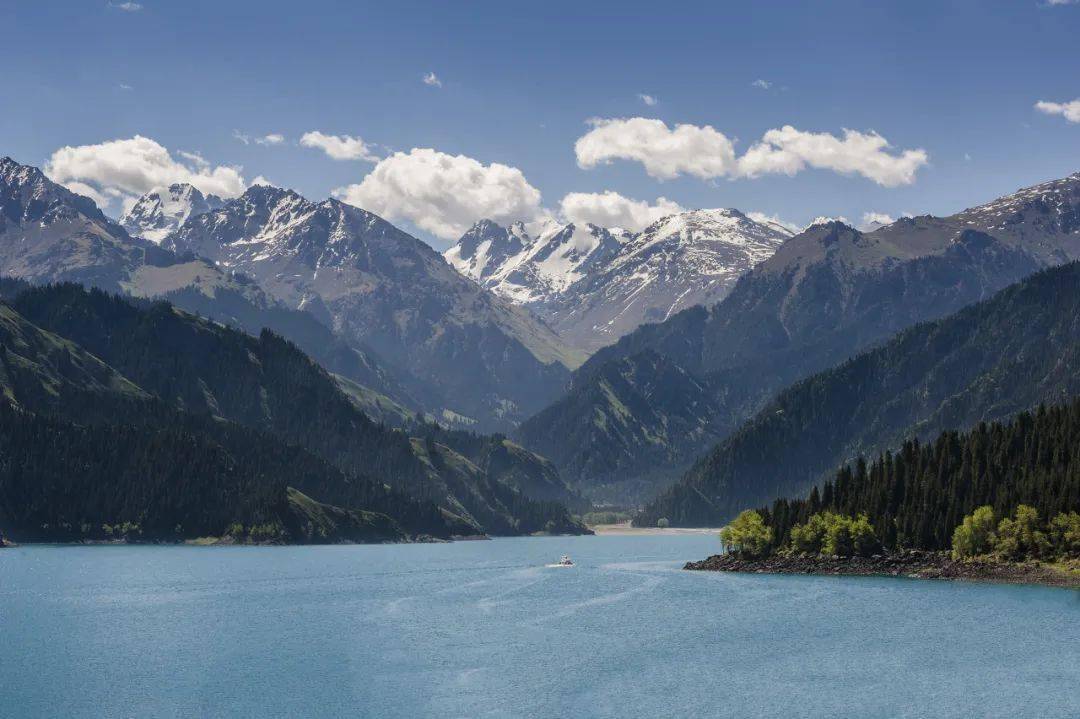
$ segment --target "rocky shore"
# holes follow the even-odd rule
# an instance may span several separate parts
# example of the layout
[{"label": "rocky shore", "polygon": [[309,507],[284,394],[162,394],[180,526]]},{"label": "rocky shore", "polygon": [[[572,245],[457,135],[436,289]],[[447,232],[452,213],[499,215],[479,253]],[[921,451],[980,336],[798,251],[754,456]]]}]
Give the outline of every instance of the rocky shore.
[{"label": "rocky shore", "polygon": [[813,556],[775,555],[761,559],[743,559],[731,554],[713,555],[704,560],[686,563],[683,569],[703,571],[722,571],[752,573],[873,576],[899,576],[915,578],[963,580],[1080,588],[1080,569],[1033,562],[1015,563],[986,560],[957,561],[945,552],[909,550],[900,552],[864,557],[845,558]]}]

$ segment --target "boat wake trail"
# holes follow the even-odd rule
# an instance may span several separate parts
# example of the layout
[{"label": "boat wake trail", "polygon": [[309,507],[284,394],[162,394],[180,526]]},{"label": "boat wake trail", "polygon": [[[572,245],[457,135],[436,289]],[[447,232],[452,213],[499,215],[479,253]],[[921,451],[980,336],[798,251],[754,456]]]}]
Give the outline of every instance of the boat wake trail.
[{"label": "boat wake trail", "polygon": [[511,573],[500,579],[507,580],[523,580],[504,590],[489,596],[483,597],[476,602],[476,607],[487,613],[499,605],[507,603],[506,598],[541,582],[544,578],[537,567]]},{"label": "boat wake trail", "polygon": [[641,565],[655,563],[629,563],[606,565],[602,566],[601,571],[620,574],[628,578],[633,577],[640,578],[642,582],[629,588],[592,597],[566,606],[549,618],[562,618],[590,608],[611,604],[627,600],[637,595],[651,592],[665,581],[665,577],[660,574],[645,570]]}]

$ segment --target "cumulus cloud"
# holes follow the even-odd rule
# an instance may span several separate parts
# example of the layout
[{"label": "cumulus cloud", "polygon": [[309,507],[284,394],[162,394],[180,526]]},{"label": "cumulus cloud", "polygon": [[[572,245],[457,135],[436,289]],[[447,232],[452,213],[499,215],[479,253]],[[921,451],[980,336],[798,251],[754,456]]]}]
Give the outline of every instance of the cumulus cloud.
[{"label": "cumulus cloud", "polygon": [[655,106],[658,101],[656,97],[648,94],[642,93],[638,95],[639,100],[648,106]]},{"label": "cumulus cloud", "polygon": [[782,219],[777,215],[769,215],[765,213],[756,211],[746,212],[746,216],[752,220],[759,223],[777,225],[787,230],[793,234],[800,232],[804,227],[795,223],[789,222]]},{"label": "cumulus cloud", "polygon": [[887,213],[869,211],[862,214],[862,227],[865,229],[871,229],[880,226],[892,224],[896,219]]},{"label": "cumulus cloud", "polygon": [[702,179],[750,177],[779,173],[793,175],[807,168],[825,169],[845,174],[859,174],[883,186],[893,186],[913,183],[917,170],[928,162],[927,153],[920,149],[891,154],[889,142],[875,132],[844,130],[842,139],[828,133],[803,132],[790,126],[770,130],[741,157],[737,157],[732,140],[712,127],[683,124],[670,128],[661,120],[635,117],[626,119],[594,119],[589,121],[592,129],[576,141],[575,150],[579,166],[586,169],[621,159],[641,162],[649,176],[665,180],[688,174]]},{"label": "cumulus cloud", "polygon": [[247,186],[238,166],[214,166],[195,153],[178,154],[181,160],[174,158],[169,150],[152,139],[137,135],[133,138],[108,141],[100,144],[63,147],[55,151],[45,165],[45,172],[50,178],[76,192],[89,196],[105,208],[117,200],[126,205],[147,191],[186,181],[204,192],[232,198],[243,193]]},{"label": "cumulus cloud", "polygon": [[653,204],[628,198],[613,191],[606,191],[602,193],[590,193],[572,192],[563,197],[560,203],[560,211],[563,217],[569,221],[580,224],[589,223],[603,227],[617,227],[633,231],[639,231],[662,217],[683,211],[679,204],[660,196]]},{"label": "cumulus cloud", "polygon": [[418,227],[444,239],[456,239],[478,220],[485,218],[504,224],[518,220],[532,220],[541,214],[541,192],[529,184],[520,169],[497,163],[485,164],[464,155],[450,155],[431,149],[415,148],[407,152],[398,152],[380,161],[360,183],[337,189],[334,194],[344,201],[392,220],[407,219]]},{"label": "cumulus cloud", "polygon": [[112,197],[92,186],[88,184],[76,181],[65,183],[65,187],[74,193],[88,197],[94,201],[100,208],[108,206],[112,201]]},{"label": "cumulus cloud", "polygon": [[234,138],[246,145],[253,144],[267,146],[282,144],[285,139],[283,135],[278,133],[272,133],[260,136],[253,136],[234,129],[233,134]]},{"label": "cumulus cloud", "polygon": [[772,87],[772,83],[763,79],[757,79],[751,83],[752,86],[759,89],[766,90],[770,89]]},{"label": "cumulus cloud", "polygon": [[438,78],[434,72],[429,72],[422,76],[422,81],[427,85],[441,88],[443,85],[442,81]]},{"label": "cumulus cloud", "polygon": [[839,222],[846,225],[850,225],[849,221],[846,217],[841,215],[842,216],[819,216],[814,218],[806,227],[806,229],[818,225],[829,224],[835,222]]},{"label": "cumulus cloud", "polygon": [[727,137],[710,126],[700,127],[683,123],[670,129],[662,120],[637,117],[624,119],[593,119],[588,122],[593,128],[575,142],[575,151],[578,164],[583,170],[620,159],[641,162],[649,175],[661,179],[672,179],[683,173],[706,179],[729,175],[735,169],[735,152],[733,144]]},{"label": "cumulus cloud", "polygon": [[1072,101],[1063,103],[1040,101],[1035,104],[1035,108],[1040,112],[1051,115],[1062,115],[1069,123],[1080,123],[1080,98]]},{"label": "cumulus cloud", "polygon": [[304,134],[300,140],[300,144],[305,147],[322,150],[326,155],[335,160],[361,160],[369,162],[378,162],[379,158],[372,152],[372,148],[361,138],[347,135],[333,135],[325,134],[319,131],[311,131]]},{"label": "cumulus cloud", "polygon": [[793,175],[808,167],[829,170],[843,174],[858,174],[883,186],[891,187],[913,183],[918,169],[927,163],[929,155],[923,150],[906,150],[898,154],[890,154],[888,141],[874,131],[866,133],[844,129],[842,139],[828,133],[803,132],[789,125],[778,129],[770,130],[739,159],[739,175],[751,177],[774,173]]}]

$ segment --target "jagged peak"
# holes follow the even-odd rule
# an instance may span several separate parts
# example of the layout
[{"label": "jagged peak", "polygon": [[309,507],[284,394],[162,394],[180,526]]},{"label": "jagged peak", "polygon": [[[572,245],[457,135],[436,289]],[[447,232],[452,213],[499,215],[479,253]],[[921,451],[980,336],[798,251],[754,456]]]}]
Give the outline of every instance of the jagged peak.
[{"label": "jagged peak", "polygon": [[483,218],[474,223],[465,234],[485,234],[492,231],[499,230],[506,230],[503,226],[488,218]]},{"label": "jagged peak", "polygon": [[0,175],[6,182],[10,183],[29,184],[49,181],[48,179],[40,169],[34,166],[21,164],[9,156],[0,158]]}]

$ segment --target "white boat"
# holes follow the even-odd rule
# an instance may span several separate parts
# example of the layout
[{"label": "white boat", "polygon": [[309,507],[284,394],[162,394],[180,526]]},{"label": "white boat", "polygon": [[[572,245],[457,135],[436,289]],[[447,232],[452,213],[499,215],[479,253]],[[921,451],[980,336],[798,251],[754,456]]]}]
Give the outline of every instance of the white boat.
[{"label": "white boat", "polygon": [[575,565],[568,555],[563,555],[557,564],[557,566],[564,566],[568,567]]}]

